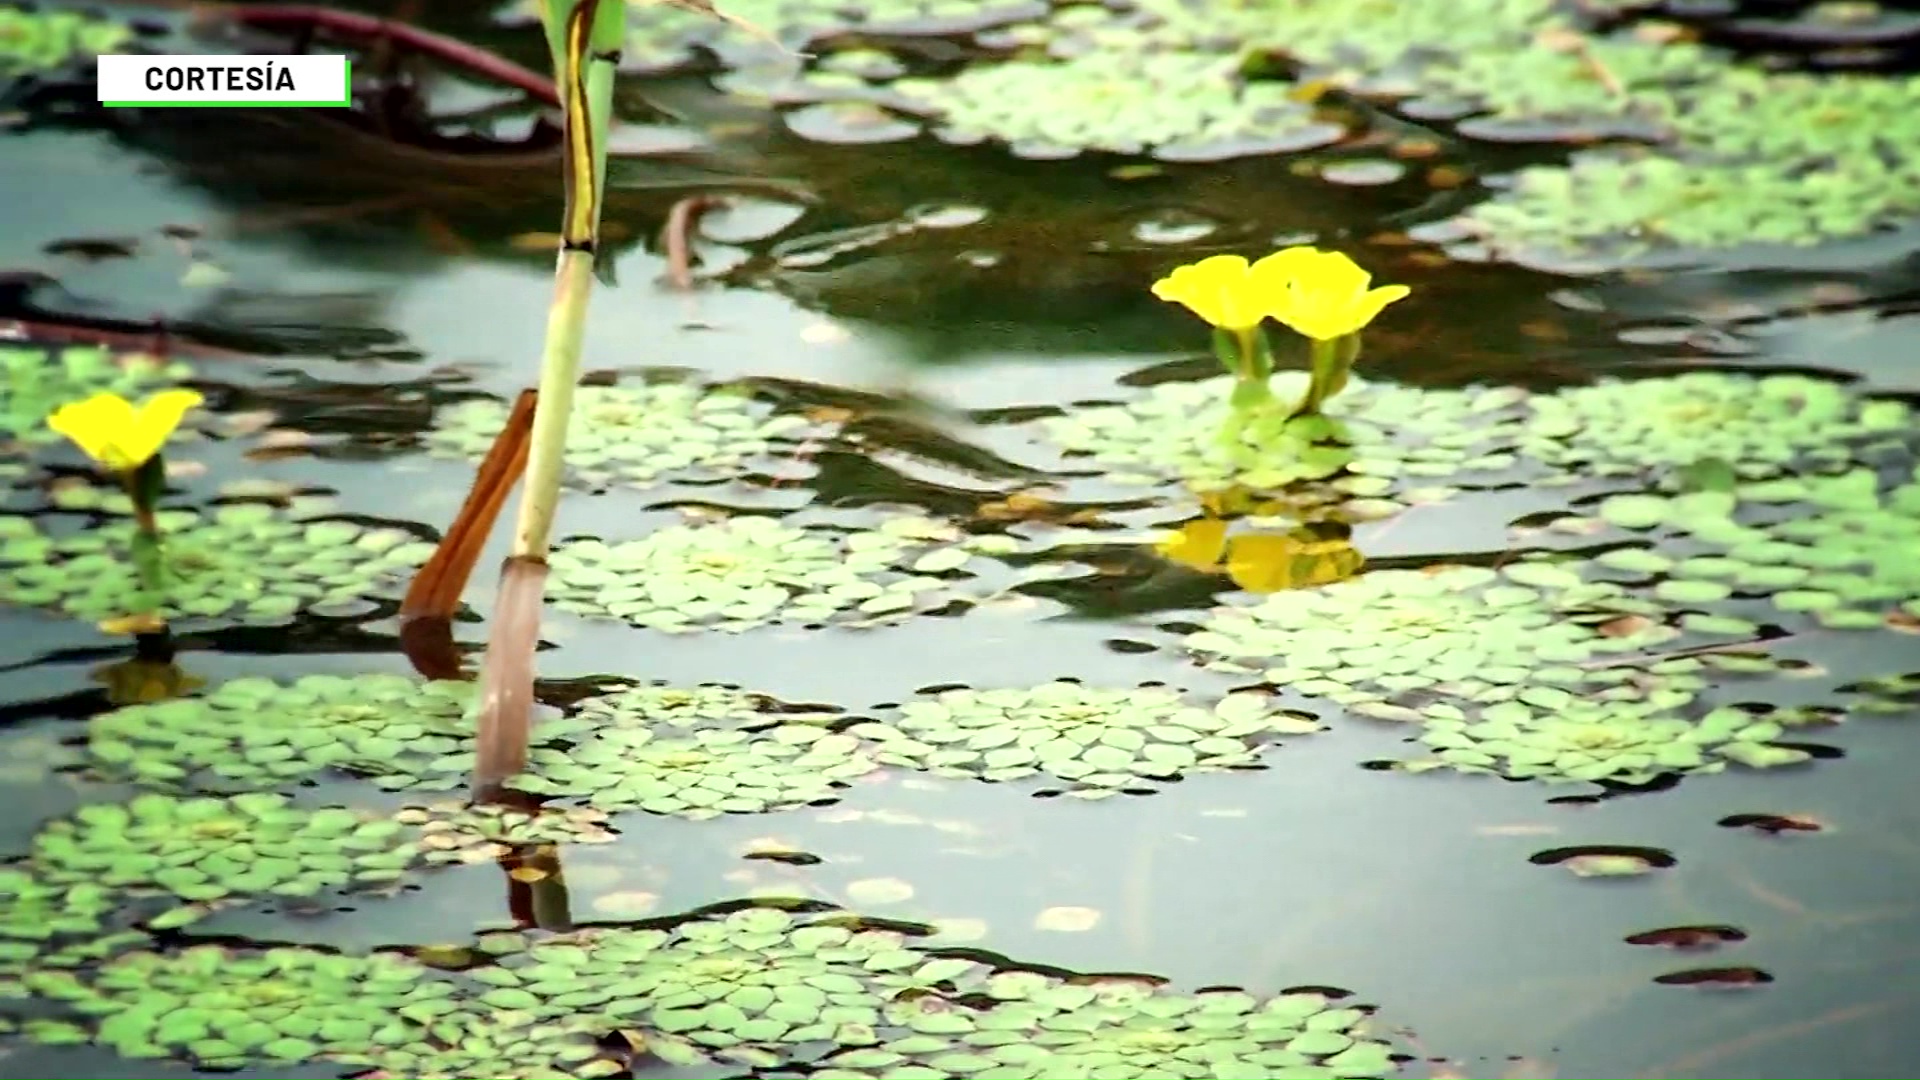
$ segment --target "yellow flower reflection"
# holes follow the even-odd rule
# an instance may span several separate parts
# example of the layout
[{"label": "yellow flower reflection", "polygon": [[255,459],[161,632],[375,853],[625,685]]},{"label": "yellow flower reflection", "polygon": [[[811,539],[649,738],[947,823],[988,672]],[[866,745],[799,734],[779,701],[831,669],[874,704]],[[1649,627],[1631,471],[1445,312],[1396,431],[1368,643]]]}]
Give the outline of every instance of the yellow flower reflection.
[{"label": "yellow flower reflection", "polygon": [[154,457],[181,423],[187,412],[205,401],[201,394],[188,389],[172,389],[158,392],[137,405],[115,393],[101,393],[81,401],[62,406],[48,417],[48,427],[72,441],[86,454],[107,469],[120,473],[132,472]]},{"label": "yellow flower reflection", "polygon": [[1229,536],[1229,521],[1203,516],[1186,523],[1155,546],[1160,556],[1202,573],[1223,573],[1241,589],[1255,593],[1268,593],[1328,584],[1355,576],[1364,566],[1364,556],[1351,544],[1349,528],[1342,525],[1307,525],[1284,532],[1252,531]]},{"label": "yellow flower reflection", "polygon": [[1211,573],[1218,570],[1226,549],[1227,521],[1216,518],[1203,517],[1187,522],[1156,545],[1156,550],[1164,558],[1204,573]]},{"label": "yellow flower reflection", "polygon": [[1276,320],[1316,342],[1344,338],[1365,328],[1387,305],[1411,295],[1406,285],[1371,286],[1371,275],[1344,254],[1308,248],[1289,248],[1259,263],[1267,268],[1255,288],[1272,299],[1267,310]]},{"label": "yellow flower reflection", "polygon": [[117,707],[158,702],[183,697],[205,685],[205,680],[189,673],[174,662],[135,658],[130,658],[97,667],[90,672],[90,679],[105,686],[109,702]]},{"label": "yellow flower reflection", "polygon": [[1364,565],[1364,556],[1353,546],[1344,528],[1332,533],[1308,526],[1285,533],[1252,532],[1231,537],[1227,543],[1226,572],[1232,581],[1247,592],[1266,593],[1324,585],[1354,577]]},{"label": "yellow flower reflection", "polygon": [[1283,291],[1289,278],[1285,265],[1299,257],[1291,253],[1307,249],[1288,249],[1252,263],[1240,255],[1216,255],[1177,268],[1151,286],[1154,296],[1164,301],[1182,304],[1213,326],[1240,334],[1259,325],[1269,314],[1275,303],[1283,299]]}]

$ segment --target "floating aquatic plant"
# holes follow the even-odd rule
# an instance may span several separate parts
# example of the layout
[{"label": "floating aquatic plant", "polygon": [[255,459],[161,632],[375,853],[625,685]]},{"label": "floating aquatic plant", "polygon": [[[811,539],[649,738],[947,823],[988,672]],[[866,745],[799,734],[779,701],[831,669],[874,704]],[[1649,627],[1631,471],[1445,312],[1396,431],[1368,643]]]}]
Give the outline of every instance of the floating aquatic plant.
[{"label": "floating aquatic plant", "polygon": [[1920,173],[1893,168],[1872,159],[1855,159],[1844,169],[1811,169],[1803,162],[1700,162],[1647,153],[1598,151],[1577,155],[1569,167],[1538,166],[1520,170],[1509,189],[1461,215],[1460,225],[1507,248],[1626,258],[1656,247],[1724,248],[1756,243],[1804,246],[1898,222],[1920,209]]},{"label": "floating aquatic plant", "polygon": [[1575,476],[1616,476],[1668,470],[1708,462],[1723,462],[1741,477],[1764,477],[1788,470],[1832,468],[1877,447],[1902,442],[1910,424],[1911,409],[1899,400],[1864,398],[1830,381],[1803,376],[1700,371],[1665,377],[1608,380],[1531,398],[1531,415],[1521,436],[1524,453]]},{"label": "floating aquatic plant", "polygon": [[1176,995],[1138,977],[1073,978],[999,967],[976,958],[933,954],[917,946],[919,932],[879,928],[842,913],[802,915],[771,907],[745,907],[653,928],[598,927],[533,938],[510,932],[484,933],[448,972],[396,953],[348,956],[301,948],[242,950],[200,944],[173,953],[124,953],[83,972],[41,967],[24,974],[17,989],[70,1010],[82,1022],[52,1021],[26,1029],[27,1037],[46,1042],[98,1042],[132,1058],[180,1057],[217,1070],[262,1063],[337,1063],[403,1076],[542,1075],[621,1076],[626,1053],[601,1050],[592,1035],[612,1031],[645,1032],[645,1052],[677,1068],[780,1068],[808,1062],[821,1077],[956,1077],[1196,1074],[1377,1077],[1392,1068],[1387,1046],[1368,1030],[1368,1009],[1349,1007],[1328,994],[1300,991],[1263,999],[1228,989]]},{"label": "floating aquatic plant", "polygon": [[219,618],[265,622],[280,621],[316,607],[351,607],[399,589],[434,548],[403,531],[338,520],[312,520],[260,503],[221,505],[206,516],[194,511],[161,511],[156,517],[164,536],[155,589],[143,583],[147,573],[130,558],[139,530],[131,519],[111,519],[76,533],[54,534],[26,517],[0,517],[0,594],[13,604],[54,609],[95,622],[152,611],[164,619]]},{"label": "floating aquatic plant", "polygon": [[929,1017],[917,1037],[841,1052],[828,1060],[836,1068],[870,1068],[880,1075],[908,1075],[885,1070],[905,1066],[911,1057],[924,1057],[926,1076],[983,1075],[1031,1080],[1061,1076],[1315,1076],[1357,1078],[1384,1076],[1396,1069],[1388,1045],[1366,1032],[1368,1010],[1341,1006],[1324,994],[1302,991],[1262,1000],[1241,991],[1217,990],[1188,995],[1164,993],[1139,980],[1115,978],[1065,983],[1029,972],[1005,972],[986,980],[985,992],[998,1003],[979,1011],[950,1007],[933,1011],[919,1001],[897,1003],[889,1011],[904,1018]]},{"label": "floating aquatic plant", "polygon": [[1839,687],[1843,693],[1858,696],[1849,702],[1849,711],[1875,715],[1900,715],[1920,712],[1920,672],[1909,672],[1903,674],[1866,679]]},{"label": "floating aquatic plant", "polygon": [[292,947],[250,952],[200,944],[171,953],[132,953],[113,958],[85,979],[62,972],[34,972],[25,978],[26,987],[37,996],[59,1002],[89,1018],[97,1042],[128,1058],[182,1057],[207,1068],[233,1069],[263,1062],[303,1063],[335,1055],[362,1055],[372,1046],[431,1042],[433,1025],[456,1008],[453,983],[430,978],[426,968],[402,956],[380,953],[360,958]]},{"label": "floating aquatic plant", "polygon": [[[798,415],[775,415],[748,394],[724,388],[708,388],[691,382],[653,380],[582,386],[576,389],[565,455],[566,466],[582,481],[592,484],[617,482],[644,486],[686,472],[698,477],[726,475],[783,445],[783,440],[811,425]],[[442,409],[424,443],[431,453],[477,460],[485,455],[505,426],[510,410],[508,403],[492,399],[474,399]]]},{"label": "floating aquatic plant", "polygon": [[952,77],[898,79],[888,87],[939,116],[947,138],[965,142],[993,139],[1013,146],[1136,154],[1151,150],[1166,160],[1213,160],[1236,156],[1307,150],[1335,143],[1346,133],[1342,125],[1325,121],[1283,81],[1250,81],[1239,76],[1237,59],[1227,54],[1145,49],[1099,49],[1066,59],[1017,60],[969,67]]},{"label": "floating aquatic plant", "polygon": [[732,0],[722,5],[729,19],[718,22],[694,6],[630,1],[630,33],[622,52],[624,70],[661,73],[693,61],[699,49],[712,49],[738,62],[762,62],[781,58],[770,37],[800,49],[823,37],[849,32],[891,37],[956,34],[1029,18],[1046,11],[1039,0]]},{"label": "floating aquatic plant", "polygon": [[1255,766],[1260,745],[1276,734],[1298,734],[1322,729],[1314,718],[1276,709],[1263,693],[1231,693],[1211,708],[1190,704],[1177,691],[1158,687],[1111,689],[1059,682],[1024,689],[943,691],[930,699],[906,702],[891,723],[865,722],[848,732],[876,742],[879,761],[943,774],[1003,781],[1046,775],[1075,784],[1078,796],[1100,797],[1139,787],[1145,779],[1172,779],[1193,772]]},{"label": "floating aquatic plant", "polygon": [[404,807],[395,816],[396,822],[420,828],[421,848],[428,863],[467,863],[493,860],[525,845],[588,845],[616,841],[618,835],[607,827],[607,814],[591,807],[547,808],[529,812],[495,804],[470,804],[463,801]]},{"label": "floating aquatic plant", "polygon": [[[1124,404],[1078,408],[1045,422],[1045,432],[1068,453],[1086,456],[1113,471],[1106,480],[1148,484],[1176,478],[1205,493],[1241,486],[1264,491],[1350,473],[1342,483],[1355,494],[1383,495],[1401,478],[1434,478],[1507,469],[1516,460],[1508,448],[1521,424],[1515,407],[1525,395],[1506,388],[1418,389],[1352,380],[1332,416],[1286,418],[1283,412],[1255,412],[1228,438],[1221,434],[1231,418],[1231,379],[1159,384],[1138,399]],[[1283,401],[1306,393],[1309,377],[1303,372],[1280,372],[1273,377],[1274,394]]]},{"label": "floating aquatic plant", "polygon": [[775,622],[823,622],[836,616],[878,619],[902,616],[951,594],[947,575],[962,570],[973,556],[956,529],[919,517],[892,519],[873,529],[838,533],[799,528],[765,516],[740,516],[713,522],[662,528],[639,540],[609,544],[596,539],[562,543],[553,553],[551,593],[557,606],[583,614],[624,619],[633,624],[667,632],[713,629],[738,632]]},{"label": "floating aquatic plant", "polygon": [[1575,695],[1544,709],[1517,700],[1488,706],[1475,716],[1445,704],[1428,706],[1418,741],[1433,752],[1431,763],[1463,771],[1493,773],[1511,778],[1644,784],[1666,775],[1720,772],[1729,761],[1755,768],[1802,763],[1811,757],[1805,750],[1773,744],[1786,732],[1781,724],[1734,707],[1715,708],[1696,720],[1671,713],[1661,699],[1620,701]]},{"label": "floating aquatic plant", "polygon": [[1344,1007],[1321,993],[1295,993],[1264,1000],[1230,990],[1178,996],[1133,979],[1068,980],[1035,972],[997,969],[974,959],[929,955],[909,936],[831,915],[809,918],[770,908],[748,908],[663,929],[598,928],[523,945],[516,937],[500,943],[498,964],[471,973],[509,996],[502,1001],[513,1008],[563,1008],[604,1025],[650,1029],[649,1051],[682,1068],[718,1058],[762,1068],[779,1066],[809,1044],[837,1046],[813,1071],[827,1077],[899,1076],[932,1079],[977,1075],[1029,1077],[1172,1074],[1378,1076],[1392,1069],[1387,1047],[1365,1031],[1366,1010]]},{"label": "floating aquatic plant", "polygon": [[1564,31],[1529,46],[1508,51],[1473,51],[1438,57],[1421,69],[1419,82],[1422,92],[1464,99],[1483,108],[1493,120],[1579,131],[1657,131],[1675,97],[1672,90],[1723,76],[1726,61],[1705,48],[1685,41],[1653,46],[1637,40],[1595,39]]},{"label": "floating aquatic plant", "polygon": [[100,882],[49,879],[27,863],[0,867],[0,999],[28,996],[20,978],[28,972],[74,968],[90,965],[113,953],[138,946],[151,939],[137,931],[106,933],[108,922],[122,906],[123,896]]},{"label": "floating aquatic plant", "polygon": [[1383,71],[1409,61],[1480,52],[1516,51],[1541,30],[1567,25],[1552,0],[1460,0],[1455,3],[1407,5],[1394,0],[1360,0],[1335,6],[1318,0],[1248,0],[1224,6],[1201,0],[1134,0],[1138,7],[1159,17],[1169,33],[1185,39],[1228,41],[1245,48],[1283,51],[1314,64],[1341,65],[1348,74]]},{"label": "floating aquatic plant", "polygon": [[76,59],[114,52],[131,40],[133,34],[123,23],[76,11],[37,11],[8,6],[0,8],[0,76],[14,76],[53,69]]},{"label": "floating aquatic plant", "polygon": [[[314,673],[286,683],[251,677],[231,680],[198,697],[131,706],[100,714],[89,720],[88,752],[102,772],[150,784],[261,788],[312,777],[330,768],[371,777],[386,787],[450,788],[463,784],[472,765],[471,683],[452,681],[425,682],[396,675],[366,674],[352,677]],[[563,719],[542,730],[560,735],[577,728]]]},{"label": "floating aquatic plant", "polygon": [[[103,392],[133,396],[192,376],[189,366],[141,354],[119,356],[103,348],[72,346],[54,349],[23,345],[0,345],[0,439],[39,445],[57,441],[62,436],[46,426],[46,420],[58,407]],[[31,16],[37,19],[63,18],[65,13]],[[0,8],[0,20],[7,19],[10,9]],[[0,41],[6,40],[5,26],[0,26]]]},{"label": "floating aquatic plant", "polygon": [[263,895],[306,897],[349,884],[396,881],[415,858],[413,846],[400,823],[338,807],[305,810],[277,792],[249,792],[226,798],[180,798],[158,793],[142,793],[126,804],[93,803],[47,825],[35,836],[30,863],[41,880],[70,886],[90,883],[134,894],[168,894],[193,903]]},{"label": "floating aquatic plant", "polygon": [[906,947],[906,936],[894,931],[862,930],[825,921],[803,920],[775,908],[741,909],[718,918],[685,921],[670,930],[596,929],[541,941],[502,956],[498,965],[473,972],[517,1006],[543,1001],[596,1018],[609,1026],[639,1026],[660,1033],[651,1050],[675,1065],[695,1065],[708,1053],[775,1049],[815,1042],[874,1042],[888,992],[882,976],[922,968],[931,959]]},{"label": "floating aquatic plant", "polygon": [[515,786],[527,791],[584,798],[590,805],[609,811],[634,809],[701,820],[729,813],[758,813],[833,800],[844,783],[873,771],[879,765],[857,739],[808,725],[794,723],[755,733],[737,730],[699,730],[682,737],[662,737],[642,727],[605,727],[594,736],[564,753],[536,758],[532,774],[516,779]]},{"label": "floating aquatic plant", "polygon": [[1666,101],[1669,121],[1684,141],[1724,160],[1770,162],[1783,166],[1816,165],[1843,172],[1884,164],[1920,183],[1920,172],[1901,168],[1907,134],[1903,126],[1887,124],[1887,117],[1909,115],[1920,106],[1920,78],[1838,73],[1818,74],[1771,72],[1723,64],[1696,92]]},{"label": "floating aquatic plant", "polygon": [[1658,604],[1632,597],[1621,585],[1583,581],[1577,570],[1550,563],[1521,561],[1496,570],[1455,565],[1427,570],[1377,570],[1317,589],[1273,593],[1254,603],[1222,606],[1183,643],[1211,668],[1238,673],[1260,672],[1272,682],[1350,705],[1380,702],[1414,692],[1439,692],[1460,700],[1488,703],[1550,693],[1559,701],[1591,677],[1582,664],[1612,655],[1643,652],[1679,634],[1652,616],[1664,614]]},{"label": "floating aquatic plant", "polygon": [[1712,550],[1680,557],[1656,552],[1612,556],[1609,563],[1619,569],[1666,575],[1659,587],[1676,599],[1710,603],[1744,593],[1764,595],[1781,613],[1806,616],[1832,629],[1877,629],[1897,621],[1920,619],[1920,565],[1910,556],[1913,537],[1920,534],[1920,468],[1888,481],[1872,468],[1858,467],[1827,475],[1806,473],[1740,485],[1736,491],[1701,491],[1668,496],[1641,494],[1615,496],[1599,504],[1602,518],[1629,529],[1668,529]]},{"label": "floating aquatic plant", "polygon": [[830,724],[840,719],[838,711],[786,706],[766,696],[727,686],[712,684],[683,688],[657,683],[636,685],[605,693],[580,701],[576,715],[580,721],[598,730],[614,726],[697,729],[718,728],[762,729],[783,724]]}]

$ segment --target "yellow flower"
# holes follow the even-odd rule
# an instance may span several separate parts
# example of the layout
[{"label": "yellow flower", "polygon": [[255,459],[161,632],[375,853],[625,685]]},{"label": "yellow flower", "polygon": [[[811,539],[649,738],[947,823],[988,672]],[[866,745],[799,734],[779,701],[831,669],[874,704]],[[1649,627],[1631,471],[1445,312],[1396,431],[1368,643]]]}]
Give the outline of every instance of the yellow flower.
[{"label": "yellow flower", "polygon": [[1370,288],[1371,275],[1342,253],[1321,251],[1308,247],[1288,248],[1254,265],[1249,276],[1261,279],[1249,289],[1271,299],[1265,312],[1308,338],[1323,341],[1345,337],[1364,328],[1389,304],[1408,296],[1411,290],[1402,284]]},{"label": "yellow flower", "polygon": [[94,460],[110,470],[123,473],[135,470],[154,457],[181,423],[186,412],[204,402],[202,395],[192,390],[174,389],[157,392],[137,406],[115,393],[104,393],[58,408],[46,421],[51,429],[69,438]]},{"label": "yellow flower", "polygon": [[1188,522],[1157,543],[1156,549],[1163,558],[1202,572],[1215,572],[1226,547],[1227,522],[1221,519],[1202,517]]},{"label": "yellow flower", "polygon": [[1283,299],[1282,292],[1291,276],[1286,267],[1309,249],[1293,248],[1271,255],[1251,264],[1240,255],[1215,255],[1173,270],[1152,286],[1153,295],[1165,301],[1182,304],[1211,325],[1225,330],[1245,332],[1262,322],[1276,302]]}]

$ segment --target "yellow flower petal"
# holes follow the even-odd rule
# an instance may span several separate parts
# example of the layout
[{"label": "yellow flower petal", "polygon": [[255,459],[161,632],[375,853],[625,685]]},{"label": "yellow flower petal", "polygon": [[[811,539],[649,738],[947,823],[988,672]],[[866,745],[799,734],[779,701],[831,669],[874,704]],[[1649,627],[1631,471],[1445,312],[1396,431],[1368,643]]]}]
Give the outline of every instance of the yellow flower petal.
[{"label": "yellow flower petal", "polygon": [[48,427],[72,440],[86,455],[113,472],[126,472],[138,468],[155,455],[181,423],[186,412],[205,401],[201,394],[184,388],[158,392],[137,406],[115,393],[102,393],[58,408],[48,418]]},{"label": "yellow flower petal", "polygon": [[1410,295],[1411,289],[1404,285],[1387,285],[1367,291],[1356,303],[1352,313],[1356,322],[1362,327],[1370,323],[1388,304],[1405,298]]},{"label": "yellow flower petal", "polygon": [[135,406],[117,394],[101,393],[80,401],[61,406],[48,417],[47,423],[52,430],[70,439],[86,454],[111,470],[123,471],[139,463],[131,461],[121,441],[134,427]]},{"label": "yellow flower petal", "polygon": [[1211,325],[1230,330],[1244,330],[1260,324],[1272,299],[1259,293],[1261,283],[1251,275],[1248,261],[1239,255],[1215,255],[1175,269],[1152,286],[1153,295],[1165,301],[1182,304]]},{"label": "yellow flower petal", "polygon": [[1262,287],[1268,289],[1284,289],[1291,280],[1315,264],[1326,254],[1310,246],[1292,246],[1263,257],[1251,265],[1250,274],[1261,279]]},{"label": "yellow flower petal", "polygon": [[1342,253],[1310,249],[1290,249],[1279,254],[1304,251],[1285,260],[1275,258],[1271,266],[1255,268],[1265,280],[1262,292],[1273,299],[1267,313],[1304,336],[1318,340],[1329,340],[1355,333],[1370,323],[1386,305],[1411,294],[1407,286],[1393,285],[1370,289],[1371,275]]}]

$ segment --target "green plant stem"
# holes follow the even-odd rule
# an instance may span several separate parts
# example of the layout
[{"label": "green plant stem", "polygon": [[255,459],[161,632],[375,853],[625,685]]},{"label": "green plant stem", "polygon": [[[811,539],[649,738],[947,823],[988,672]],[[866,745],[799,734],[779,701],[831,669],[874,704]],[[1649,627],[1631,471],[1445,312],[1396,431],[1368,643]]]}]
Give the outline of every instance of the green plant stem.
[{"label": "green plant stem", "polygon": [[135,468],[119,475],[122,484],[132,504],[137,528],[141,533],[158,541],[160,533],[156,518],[157,506],[165,485],[165,467],[162,455],[156,454]]},{"label": "green plant stem", "polygon": [[570,249],[561,251],[556,272],[556,292],[549,313],[523,489],[511,551],[514,557],[544,560],[550,548],[552,527],[564,471],[564,455],[575,391],[579,375],[586,318],[593,285],[593,257],[590,251]]},{"label": "green plant stem", "polygon": [[1214,353],[1221,366],[1237,380],[1229,402],[1233,409],[1239,411],[1256,408],[1272,400],[1269,385],[1272,369],[1271,349],[1263,330],[1255,326],[1234,329],[1215,328],[1213,335]]},{"label": "green plant stem", "polygon": [[1360,334],[1356,332],[1340,338],[1312,340],[1310,347],[1310,381],[1306,393],[1291,415],[1300,416],[1319,414],[1325,402],[1338,394],[1347,386],[1352,368],[1360,353]]},{"label": "green plant stem", "polygon": [[157,506],[165,484],[165,467],[162,455],[156,454],[136,468],[121,474],[121,480],[132,504],[136,527],[129,552],[145,610],[125,614],[147,617],[146,626],[165,628],[159,613],[163,601],[166,569],[162,534],[157,522]]},{"label": "green plant stem", "polygon": [[614,0],[544,0],[542,15],[563,105],[565,206],[554,298],[549,313],[523,489],[510,554],[502,570],[499,605],[482,666],[473,791],[476,802],[499,798],[503,781],[524,767],[531,733],[536,652],[553,522],[560,493],[570,416],[578,377],[598,244],[615,71],[626,32],[624,4]]}]

